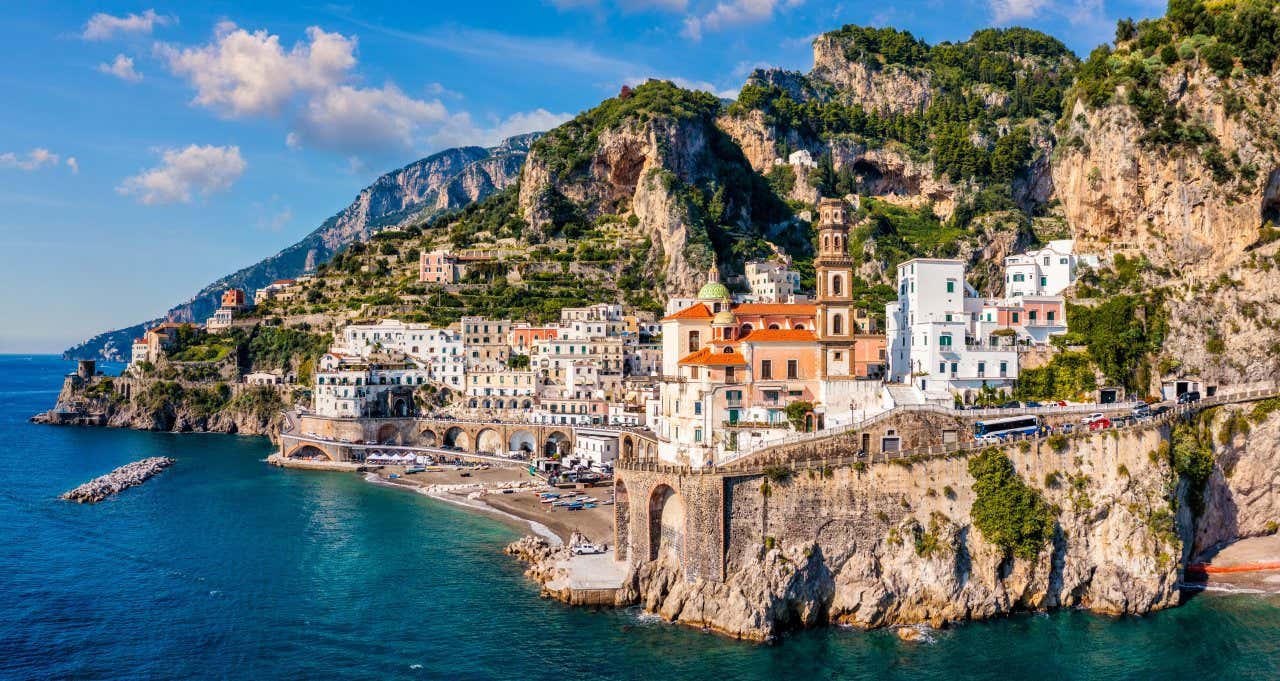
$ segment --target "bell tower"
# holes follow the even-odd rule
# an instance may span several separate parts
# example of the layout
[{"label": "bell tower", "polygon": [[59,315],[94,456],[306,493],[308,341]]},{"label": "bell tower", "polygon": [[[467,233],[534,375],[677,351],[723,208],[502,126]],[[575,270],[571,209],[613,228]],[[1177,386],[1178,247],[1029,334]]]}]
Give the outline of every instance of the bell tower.
[{"label": "bell tower", "polygon": [[817,281],[815,303],[816,312],[815,331],[823,352],[820,364],[822,377],[853,375],[853,348],[855,331],[852,314],[853,300],[851,289],[852,285],[853,261],[849,254],[849,229],[846,203],[842,199],[822,198],[819,203],[818,252],[814,262]]}]

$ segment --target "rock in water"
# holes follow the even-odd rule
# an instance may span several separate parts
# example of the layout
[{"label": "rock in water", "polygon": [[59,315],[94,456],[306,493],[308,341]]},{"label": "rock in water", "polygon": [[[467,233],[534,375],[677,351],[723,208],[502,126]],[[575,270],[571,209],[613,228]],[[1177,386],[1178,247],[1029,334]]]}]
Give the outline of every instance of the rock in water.
[{"label": "rock in water", "polygon": [[96,503],[127,488],[141,484],[173,464],[174,460],[168,457],[151,457],[124,465],[105,475],[101,476],[63,494],[59,498],[80,503]]}]

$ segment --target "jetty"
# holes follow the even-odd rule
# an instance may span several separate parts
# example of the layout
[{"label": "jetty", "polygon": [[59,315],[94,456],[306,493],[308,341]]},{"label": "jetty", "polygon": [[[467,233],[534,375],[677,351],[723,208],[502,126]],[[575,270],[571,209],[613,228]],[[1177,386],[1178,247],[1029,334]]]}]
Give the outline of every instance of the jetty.
[{"label": "jetty", "polygon": [[141,484],[175,463],[174,459],[167,457],[151,457],[124,465],[104,475],[94,479],[60,495],[61,499],[83,503],[97,503],[125,489]]}]

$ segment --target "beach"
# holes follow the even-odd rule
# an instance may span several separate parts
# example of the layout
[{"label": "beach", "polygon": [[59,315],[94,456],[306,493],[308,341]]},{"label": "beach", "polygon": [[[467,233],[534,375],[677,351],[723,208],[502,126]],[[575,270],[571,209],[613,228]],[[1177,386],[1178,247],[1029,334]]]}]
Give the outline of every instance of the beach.
[{"label": "beach", "polygon": [[534,477],[523,467],[463,467],[460,471],[449,465],[424,472],[405,475],[403,466],[384,466],[375,471],[366,471],[366,478],[372,482],[411,489],[437,499],[494,515],[522,529],[533,529],[534,533],[554,542],[568,542],[572,534],[579,533],[595,543],[613,544],[613,505],[599,504],[594,508],[573,511],[541,503],[538,493],[549,491],[564,494],[582,492],[602,502],[613,497],[610,485],[580,488],[550,488],[542,479]]}]

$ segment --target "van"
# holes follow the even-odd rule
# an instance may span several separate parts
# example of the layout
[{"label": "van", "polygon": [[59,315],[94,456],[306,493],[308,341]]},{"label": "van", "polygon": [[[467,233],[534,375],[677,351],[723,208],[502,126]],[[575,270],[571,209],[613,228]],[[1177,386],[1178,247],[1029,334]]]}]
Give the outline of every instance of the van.
[{"label": "van", "polygon": [[1177,401],[1178,404],[1188,404],[1199,401],[1201,399],[1201,395],[1199,391],[1188,391],[1178,396]]}]

